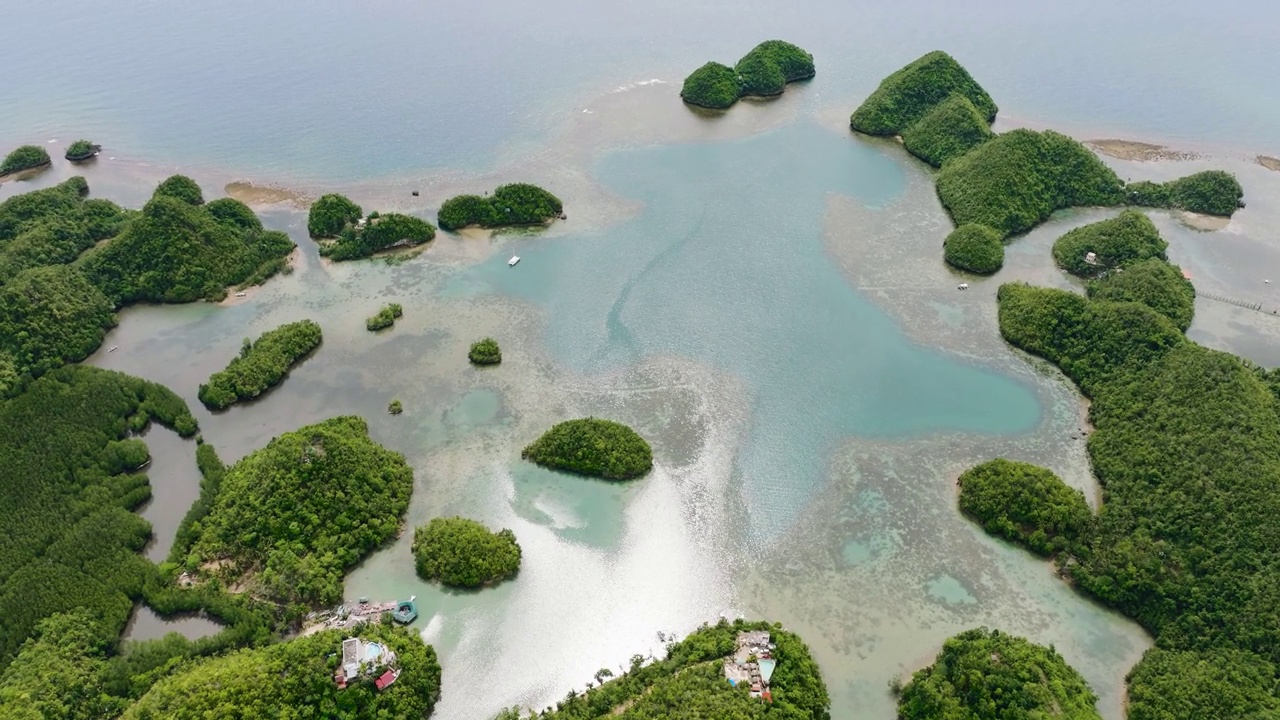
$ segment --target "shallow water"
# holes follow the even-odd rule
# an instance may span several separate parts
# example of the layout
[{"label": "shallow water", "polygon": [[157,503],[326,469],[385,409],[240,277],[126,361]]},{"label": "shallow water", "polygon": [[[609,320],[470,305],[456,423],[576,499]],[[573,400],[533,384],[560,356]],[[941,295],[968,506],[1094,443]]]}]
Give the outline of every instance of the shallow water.
[{"label": "shallow water", "polygon": [[223,627],[218,623],[208,618],[191,615],[180,616],[166,619],[161,617],[143,604],[136,608],[123,633],[122,639],[128,641],[140,641],[160,639],[171,633],[178,633],[189,639],[193,640],[216,634]]},{"label": "shallow water", "polygon": [[[87,8],[60,1],[8,9],[5,18],[32,38],[51,31],[77,41],[0,49],[13,82],[0,87],[0,137],[13,142],[88,135],[108,147],[98,162],[83,167],[95,194],[138,206],[158,179],[180,168],[215,196],[227,181],[248,177],[316,191],[343,189],[367,206],[431,215],[441,198],[517,179],[537,179],[565,199],[570,219],[539,233],[443,235],[408,262],[322,263],[297,211],[273,209],[265,217],[302,246],[298,269],[229,304],[130,307],[91,362],[162,382],[184,397],[228,465],[280,433],[339,414],[362,414],[376,440],[406,455],[417,478],[405,534],[350,574],[347,597],[418,598],[418,630],[442,652],[445,688],[436,718],[476,718],[513,704],[543,707],[636,653],[661,652],[657,632],[682,633],[723,613],[778,619],[809,641],[830,687],[835,718],[891,718],[890,680],[928,663],[947,636],[982,623],[1052,644],[1091,681],[1105,718],[1121,718],[1122,677],[1151,642],[1135,625],[1071,592],[1044,562],[987,537],[955,511],[954,479],[967,467],[997,454],[1047,465],[1096,501],[1081,434],[1082,400],[1057,371],[1012,351],[998,338],[994,291],[1008,279],[1077,288],[1048,259],[1053,238],[1110,211],[1067,212],[1011,245],[1005,270],[988,279],[957,275],[940,261],[947,223],[926,170],[893,143],[849,136],[846,115],[884,74],[924,51],[943,46],[965,62],[1001,103],[1004,125],[1042,117],[1075,132],[1230,148],[1202,161],[1114,164],[1124,177],[1161,179],[1212,166],[1233,170],[1245,184],[1249,206],[1221,230],[1203,233],[1156,212],[1171,253],[1205,291],[1280,305],[1280,256],[1270,231],[1280,219],[1280,175],[1251,163],[1253,153],[1280,154],[1280,100],[1267,73],[1277,8],[1254,2],[1228,14],[1191,1],[1043,8],[1002,0],[980,12],[933,0],[909,12],[880,5],[813,3],[790,9],[661,2],[641,12],[556,0],[536,13],[504,1],[477,9],[322,4],[308,13],[237,0],[197,9],[128,2]],[[721,118],[690,113],[677,102],[678,77],[710,56],[730,61],[767,35],[796,40],[818,56],[819,76],[772,102],[742,104]],[[456,513],[515,530],[525,552],[518,578],[482,592],[448,592],[415,578],[409,547],[412,526]],[[589,415],[612,417],[637,427],[655,446],[655,472],[622,485],[557,475],[519,461],[519,449],[558,419]],[[211,415],[195,399],[197,385],[235,356],[243,338],[307,316],[323,325],[324,345],[263,399]],[[148,556],[160,558],[197,484],[193,442],[151,433],[154,543]],[[1202,298],[1190,336],[1268,364],[1280,363],[1280,320]],[[466,346],[486,334],[501,340],[504,364],[480,371],[466,363]],[[405,305],[405,316],[389,333],[367,334],[362,321],[390,299]],[[55,182],[74,171],[61,162],[29,182],[0,185],[0,197]],[[143,607],[131,637],[162,635],[168,627]],[[404,402],[403,416],[384,413],[391,398]]]}]

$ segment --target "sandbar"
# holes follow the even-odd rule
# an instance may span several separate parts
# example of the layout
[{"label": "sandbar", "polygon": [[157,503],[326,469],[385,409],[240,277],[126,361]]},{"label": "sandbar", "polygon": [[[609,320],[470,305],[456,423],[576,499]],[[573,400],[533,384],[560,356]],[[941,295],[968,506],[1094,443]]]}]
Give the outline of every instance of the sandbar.
[{"label": "sandbar", "polygon": [[1258,155],[1256,158],[1257,163],[1270,170],[1280,172],[1280,158],[1263,155]]},{"label": "sandbar", "polygon": [[245,181],[234,181],[226,185],[224,189],[228,197],[234,198],[250,206],[258,206],[286,204],[301,209],[309,207],[311,199],[306,193],[276,186],[258,185]]},{"label": "sandbar", "polygon": [[1119,159],[1140,162],[1166,160],[1189,160],[1197,158],[1196,154],[1188,152],[1173,150],[1165,146],[1134,141],[1115,139],[1086,140],[1085,144],[1102,154]]}]

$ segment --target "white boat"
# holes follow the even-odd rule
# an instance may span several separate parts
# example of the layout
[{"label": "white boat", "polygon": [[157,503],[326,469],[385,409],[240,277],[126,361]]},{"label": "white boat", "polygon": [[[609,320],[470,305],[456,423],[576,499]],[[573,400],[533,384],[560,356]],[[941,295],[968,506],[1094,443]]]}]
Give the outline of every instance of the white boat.
[{"label": "white boat", "polygon": [[235,297],[239,298],[246,297],[247,293],[242,291],[235,294]]},{"label": "white boat", "polygon": [[109,353],[117,350],[119,346],[117,345],[113,345],[115,346],[111,346],[108,350]]},{"label": "white boat", "polygon": [[519,262],[521,258],[517,255],[518,256],[512,256],[508,262],[508,266],[514,266]]}]

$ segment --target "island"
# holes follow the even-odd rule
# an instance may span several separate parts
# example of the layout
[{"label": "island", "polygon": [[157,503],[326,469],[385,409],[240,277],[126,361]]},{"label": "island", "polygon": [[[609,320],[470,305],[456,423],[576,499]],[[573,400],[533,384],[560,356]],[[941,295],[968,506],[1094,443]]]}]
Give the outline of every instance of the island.
[{"label": "island", "polygon": [[473,364],[480,365],[493,365],[501,363],[502,356],[498,343],[492,338],[485,338],[472,344],[468,354],[469,361]]},{"label": "island", "polygon": [[959,269],[979,274],[991,274],[1002,268],[1004,257],[1004,247],[1002,239],[998,233],[985,225],[975,224],[965,224],[953,230],[944,241],[944,258],[947,263]]},{"label": "island", "polygon": [[300,610],[331,605],[341,600],[343,574],[372,551],[397,534],[413,484],[413,472],[402,455],[387,450],[370,439],[364,419],[345,415],[283,434],[227,469],[196,539],[183,563],[186,571],[202,582],[217,579],[222,585]]},{"label": "island", "polygon": [[320,255],[334,261],[366,258],[383,251],[416,247],[432,240],[436,233],[436,227],[419,218],[401,214],[372,212],[365,216],[361,207],[341,194],[326,194],[311,205],[308,215],[308,232],[318,242]]},{"label": "island", "polygon": [[876,89],[857,109],[851,116],[850,125],[853,130],[870,135],[893,136],[902,134],[954,94],[967,99],[978,112],[985,125],[989,126],[995,119],[998,109],[993,99],[954,58],[942,51],[933,51],[921,57],[885,78]]},{"label": "island", "polygon": [[97,156],[101,150],[101,146],[93,143],[88,140],[81,139],[70,144],[64,155],[65,159],[72,162],[84,162]]},{"label": "island", "polygon": [[381,308],[377,313],[366,320],[366,327],[368,331],[379,331],[393,326],[396,320],[403,316],[403,309],[401,305],[397,303],[391,303]]},{"label": "island", "polygon": [[964,513],[978,522],[987,532],[1018,543],[1035,553],[1046,556],[1075,548],[1092,531],[1093,515],[1082,493],[1068,486],[1052,471],[1026,463],[997,458],[967,470],[957,479],[960,490],[959,506]]},{"label": "island", "polygon": [[[584,692],[571,691],[562,702],[538,716],[541,720],[603,720],[616,717],[639,718],[693,717],[700,718],[747,718],[801,720],[829,720],[830,699],[819,669],[802,639],[779,624],[738,619],[730,622],[722,618],[716,625],[704,625],[682,640],[668,644],[664,655],[657,660],[634,654],[626,671],[617,676],[606,667],[599,670]],[[497,720],[514,720],[522,716],[517,708],[499,715]]]},{"label": "island", "polygon": [[449,231],[475,226],[486,228],[510,226],[541,225],[563,216],[563,205],[560,199],[546,190],[535,185],[526,183],[513,183],[500,186],[494,190],[491,196],[461,195],[445,200],[438,213],[439,228]]},{"label": "island", "polygon": [[1126,188],[1130,204],[1149,207],[1174,209],[1215,216],[1230,217],[1239,208],[1243,207],[1243,190],[1237,179],[1231,174],[1223,171],[1208,170],[1164,183],[1141,181],[1128,184]]},{"label": "island", "polygon": [[256,341],[244,340],[238,357],[234,358],[224,370],[213,374],[207,383],[199,385],[198,398],[209,409],[223,409],[237,402],[256,398],[280,383],[291,369],[312,353],[322,343],[322,331],[318,324],[309,319],[283,325],[262,334]]},{"label": "island", "polygon": [[[243,203],[229,199],[217,203],[218,215],[205,204],[199,186],[186,176],[175,175],[162,182],[140,212],[131,214],[117,236],[86,254],[80,264],[86,274],[116,305],[143,302],[181,303],[202,299],[217,300],[226,297],[228,287],[244,287],[262,282],[287,267],[287,258],[295,246],[285,233],[263,229],[259,220]],[[231,206],[237,207],[233,215],[226,211]]]},{"label": "island", "polygon": [[1082,676],[1054,650],[996,630],[980,628],[964,632],[947,640],[933,664],[914,673],[909,683],[899,689],[898,720],[940,720],[944,718],[964,718],[968,720],[1008,720],[1012,718],[1061,718],[1065,720],[1102,720],[1096,709],[1096,697]]},{"label": "island", "polygon": [[475,588],[495,584],[516,575],[520,565],[521,550],[513,532],[507,528],[493,533],[481,523],[467,518],[433,518],[429,523],[415,529],[412,546],[417,574],[425,580],[438,581],[448,587]]},{"label": "island", "polygon": [[812,55],[795,45],[779,40],[769,40],[761,43],[741,58],[733,68],[714,62],[708,62],[686,77],[681,90],[681,98],[686,104],[709,109],[727,109],[743,97],[772,97],[782,94],[789,83],[812,78],[816,72]]},{"label": "island", "polygon": [[1165,261],[1167,245],[1150,219],[1144,214],[1135,210],[1126,210],[1116,217],[1073,229],[1056,240],[1052,249],[1053,257],[1058,266],[1078,277],[1088,278],[1123,266],[1133,261],[1155,258]]},{"label": "island", "polygon": [[0,163],[0,176],[2,176],[49,165],[51,164],[51,159],[46,150],[42,147],[34,145],[24,145],[10,152]]},{"label": "island", "polygon": [[652,453],[649,444],[631,428],[616,422],[594,418],[583,418],[558,423],[522,450],[522,457],[542,466],[588,476],[616,480],[631,479],[645,475],[652,468]]},{"label": "island", "polygon": [[393,399],[388,406],[388,413],[392,415],[397,415],[403,413],[403,407],[401,401],[398,399]]}]

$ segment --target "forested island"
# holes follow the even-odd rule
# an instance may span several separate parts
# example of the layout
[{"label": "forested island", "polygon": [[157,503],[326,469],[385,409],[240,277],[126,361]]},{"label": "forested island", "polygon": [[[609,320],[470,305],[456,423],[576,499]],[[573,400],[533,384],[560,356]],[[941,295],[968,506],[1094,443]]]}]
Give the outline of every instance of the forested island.
[{"label": "forested island", "polygon": [[502,359],[501,351],[497,341],[492,338],[484,338],[473,343],[470,347],[468,355],[469,360],[472,364],[479,365],[493,365],[500,364]]},{"label": "forested island", "polygon": [[909,683],[899,690],[898,720],[1005,720],[1041,718],[1061,718],[1065,720],[1101,720],[1095,707],[1096,698],[1086,682],[1056,651],[998,631],[980,628],[964,632],[947,640],[934,663],[914,674]]},{"label": "forested island", "polygon": [[[984,226],[1006,241],[1047,220],[1054,211],[1075,207],[1132,205],[1228,216],[1243,205],[1243,190],[1232,174],[1210,170],[1162,184],[1143,181],[1126,184],[1091,151],[1078,141],[1056,132],[1019,129],[996,135],[990,128],[998,109],[993,99],[955,59],[941,51],[930,52],[887,77],[850,117],[850,126],[856,132],[880,136],[900,136],[907,151],[940,170],[936,177],[938,197],[957,227]],[[979,262],[973,260],[974,252],[947,252],[947,261],[960,269],[991,273],[1000,266],[988,241],[982,242]],[[966,246],[976,246],[977,232],[971,228],[962,236]]]},{"label": "forested island", "polygon": [[985,225],[971,223],[959,226],[948,235],[944,242],[944,258],[947,263],[962,270],[980,274],[991,274],[1003,267],[1004,255],[1004,245],[999,233]]},{"label": "forested island", "polygon": [[88,140],[81,139],[73,142],[68,147],[64,155],[65,159],[72,162],[82,162],[90,159],[96,156],[101,150],[101,146],[93,143]]},{"label": "forested island", "polygon": [[377,313],[366,320],[366,328],[368,331],[375,332],[391,327],[395,324],[396,320],[403,316],[403,309],[401,305],[397,303],[391,303],[381,308]]},{"label": "forested island", "polygon": [[563,216],[563,204],[561,200],[543,188],[527,183],[512,183],[498,186],[491,195],[482,196],[472,195],[456,196],[445,201],[438,212],[438,222],[442,229],[451,231],[473,226],[492,228],[508,226],[542,225]]},{"label": "forested island", "polygon": [[522,457],[543,466],[588,476],[617,480],[636,478],[645,474],[652,468],[652,453],[649,444],[631,428],[616,422],[594,418],[585,418],[558,423],[522,451]]},{"label": "forested island", "polygon": [[[681,641],[668,643],[663,658],[647,662],[642,655],[632,656],[629,669],[617,677],[607,668],[596,673],[597,688],[590,682],[585,693],[570,692],[563,701],[529,717],[544,720],[592,720],[617,717],[623,720],[645,720],[675,717],[810,720],[829,720],[829,697],[818,667],[802,638],[768,622],[721,619],[716,625],[704,625]],[[745,655],[741,639],[759,633],[769,641],[760,651],[768,654],[773,668],[767,682],[768,699],[751,696],[751,688],[745,681],[733,686],[726,678],[726,672],[736,671],[738,654],[747,666],[758,661],[755,655]],[[497,720],[515,720],[523,716],[517,708],[499,715]]]},{"label": "forested island", "polygon": [[733,68],[714,62],[707,63],[690,74],[683,83],[681,97],[686,104],[711,109],[727,109],[743,97],[770,97],[780,95],[788,83],[809,79],[816,74],[812,55],[793,44],[778,40],[769,40],[761,43],[741,58]]},{"label": "forested island", "polygon": [[254,342],[245,337],[239,356],[231,361],[227,368],[212,375],[208,383],[200,385],[198,395],[201,402],[210,409],[223,409],[234,403],[255,398],[281,382],[290,369],[313,352],[322,342],[322,331],[318,324],[309,319],[283,325],[264,333]]},{"label": "forested island", "polygon": [[454,517],[450,518],[436,518],[415,530],[412,547],[417,573],[422,579],[437,581],[450,587],[475,588],[496,583],[514,576],[520,567],[521,550],[513,532],[507,528],[494,533],[481,523],[467,518]]},{"label": "forested island", "polygon": [[19,147],[7,154],[0,164],[0,176],[6,175],[49,165],[52,160],[45,149],[39,146],[31,145],[26,145]]},{"label": "forested island", "polygon": [[345,571],[397,532],[412,490],[413,472],[399,453],[388,451],[369,438],[367,424],[358,417],[335,418],[281,435],[226,470],[184,563],[187,572],[251,590],[255,596],[288,605],[295,617],[312,608],[340,600]]},{"label": "forested island", "polygon": [[420,218],[401,214],[372,212],[365,216],[361,207],[341,194],[329,194],[321,197],[311,206],[308,216],[308,230],[312,238],[318,241],[321,256],[337,261],[365,258],[386,250],[416,247],[435,238],[436,228]]}]

